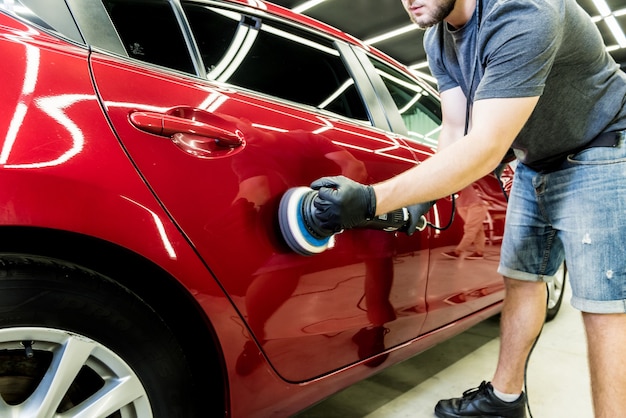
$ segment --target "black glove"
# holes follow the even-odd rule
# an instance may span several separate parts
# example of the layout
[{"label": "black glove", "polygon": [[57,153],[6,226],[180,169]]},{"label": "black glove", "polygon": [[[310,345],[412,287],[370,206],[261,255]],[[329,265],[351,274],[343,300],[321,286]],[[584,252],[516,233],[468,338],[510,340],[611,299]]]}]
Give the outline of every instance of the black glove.
[{"label": "black glove", "polygon": [[315,216],[321,227],[334,232],[338,232],[342,230],[356,227],[375,216],[376,200],[374,191],[371,186],[361,184],[342,176],[320,178],[311,184],[311,188],[318,191],[318,195],[314,198]]},{"label": "black glove", "polygon": [[436,201],[432,201],[423,203],[411,205],[406,208],[409,213],[409,221],[407,225],[404,230],[410,237],[418,228],[422,230],[425,226],[422,219],[422,216],[429,211],[432,206],[436,203]]}]

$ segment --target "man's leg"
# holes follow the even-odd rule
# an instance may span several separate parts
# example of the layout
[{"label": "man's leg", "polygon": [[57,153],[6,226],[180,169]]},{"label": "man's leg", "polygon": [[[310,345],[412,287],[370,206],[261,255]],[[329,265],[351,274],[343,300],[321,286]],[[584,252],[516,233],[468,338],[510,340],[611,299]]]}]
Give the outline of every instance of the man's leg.
[{"label": "man's leg", "polygon": [[501,316],[501,324],[500,335],[501,339],[499,357],[496,371],[491,385],[501,392],[512,394],[520,392],[523,388],[525,363],[532,347],[542,328],[545,319],[547,291],[545,282],[531,282],[505,278],[506,295]]},{"label": "man's leg", "polygon": [[626,362],[626,314],[599,314],[583,313],[584,323],[587,335],[589,364],[594,408],[596,418],[605,418],[626,417]]},{"label": "man's leg", "polygon": [[[464,392],[463,397],[440,400],[435,407],[435,416],[442,418],[482,417],[525,418],[526,396],[516,396],[522,392],[524,380],[524,371],[527,358],[544,322],[546,311],[546,286],[544,282],[523,281],[505,278],[506,294],[501,318],[500,343],[500,351],[497,369],[491,384],[484,382],[478,388]],[[504,394],[509,396],[498,395],[498,391]]]}]

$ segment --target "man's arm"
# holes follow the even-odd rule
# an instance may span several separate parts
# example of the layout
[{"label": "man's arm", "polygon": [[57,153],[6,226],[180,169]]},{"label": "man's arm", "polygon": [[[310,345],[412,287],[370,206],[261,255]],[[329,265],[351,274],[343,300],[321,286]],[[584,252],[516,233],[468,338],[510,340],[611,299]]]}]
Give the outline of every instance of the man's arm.
[{"label": "man's arm", "polygon": [[442,111],[442,120],[441,129],[438,140],[438,152],[464,136],[466,113],[466,98],[460,87],[456,87],[445,91],[440,94],[441,107]]},{"label": "man's arm", "polygon": [[[376,200],[376,215],[381,214],[416,203],[435,200],[456,192],[493,171],[501,161],[533,111],[540,97],[486,99],[475,102],[473,108],[470,131],[466,136],[462,136],[463,130],[459,130],[459,120],[464,119],[464,105],[462,119],[459,115],[460,107],[458,97],[459,90],[453,89],[442,94],[442,111],[444,118],[440,138],[445,144],[436,154],[417,166],[386,181],[374,185]],[[459,140],[454,139],[459,134]]]}]

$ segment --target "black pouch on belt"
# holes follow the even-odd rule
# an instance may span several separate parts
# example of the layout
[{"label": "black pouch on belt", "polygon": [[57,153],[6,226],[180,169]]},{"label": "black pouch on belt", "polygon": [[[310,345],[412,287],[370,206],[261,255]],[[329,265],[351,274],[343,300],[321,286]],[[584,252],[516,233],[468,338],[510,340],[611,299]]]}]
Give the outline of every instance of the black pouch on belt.
[{"label": "black pouch on belt", "polygon": [[623,131],[616,131],[614,132],[609,132],[603,133],[597,136],[593,139],[587,144],[576,150],[572,153],[577,153],[585,149],[596,147],[614,147],[618,145],[622,135]]},{"label": "black pouch on belt", "polygon": [[615,131],[613,132],[608,132],[598,135],[585,145],[567,152],[558,157],[554,157],[547,161],[541,162],[531,165],[532,168],[539,172],[548,173],[559,170],[570,155],[576,154],[586,149],[597,147],[615,147],[618,145],[624,131]]}]

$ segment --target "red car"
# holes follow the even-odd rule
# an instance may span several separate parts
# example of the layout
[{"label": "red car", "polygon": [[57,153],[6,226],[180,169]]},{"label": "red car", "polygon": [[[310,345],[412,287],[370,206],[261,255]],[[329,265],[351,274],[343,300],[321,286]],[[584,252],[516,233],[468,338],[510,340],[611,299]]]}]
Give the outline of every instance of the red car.
[{"label": "red car", "polygon": [[[451,260],[441,256],[460,240],[464,222],[454,215],[454,198],[442,199],[425,215],[430,226],[415,235],[371,229],[353,229],[336,235],[329,249],[309,257],[293,251],[280,232],[278,214],[281,198],[291,188],[306,186],[319,177],[341,174],[362,182],[378,182],[420,163],[435,151],[441,113],[436,93],[397,62],[341,32],[277,6],[257,0],[0,0],[0,41],[2,92],[0,119],[0,417],[281,417],[291,415],[359,380],[422,351],[500,311],[504,284],[496,271],[506,200],[501,181],[492,175],[476,183],[493,206],[484,223],[489,243],[484,260]],[[556,283],[556,309],[560,303],[562,281]]]}]

